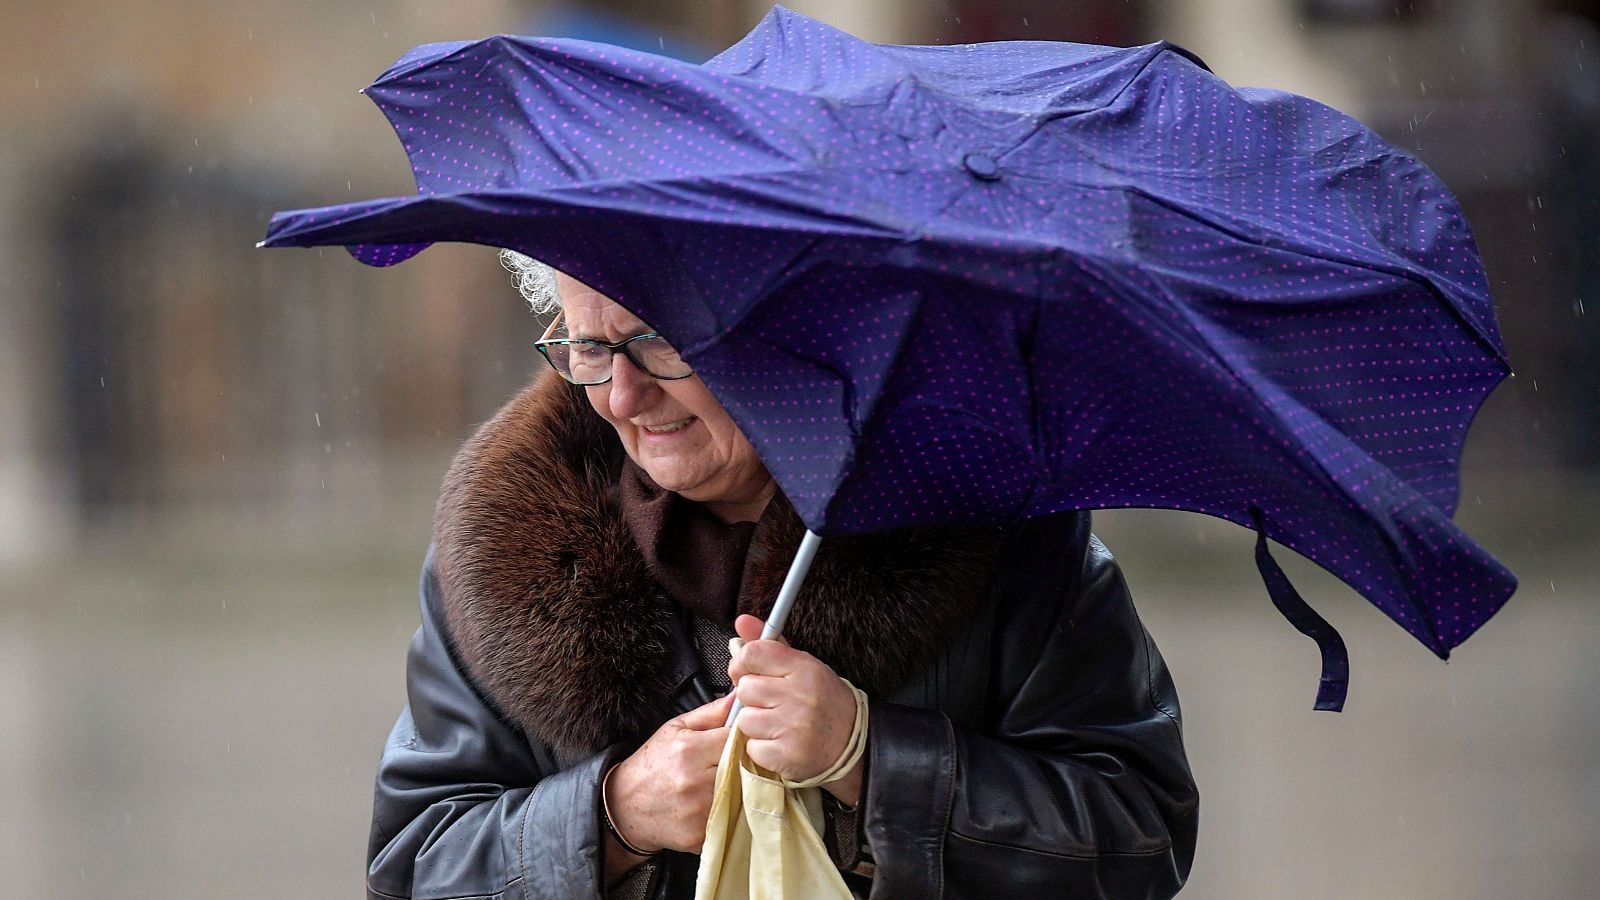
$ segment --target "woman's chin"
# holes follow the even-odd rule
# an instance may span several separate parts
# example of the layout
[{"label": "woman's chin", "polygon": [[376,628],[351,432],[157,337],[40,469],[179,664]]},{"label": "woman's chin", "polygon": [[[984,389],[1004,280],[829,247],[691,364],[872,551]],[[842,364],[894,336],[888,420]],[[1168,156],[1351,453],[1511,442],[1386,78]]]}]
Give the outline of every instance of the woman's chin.
[{"label": "woman's chin", "polygon": [[636,461],[654,483],[663,489],[677,493],[692,489],[700,480],[685,462],[675,454],[653,454],[645,451]]}]

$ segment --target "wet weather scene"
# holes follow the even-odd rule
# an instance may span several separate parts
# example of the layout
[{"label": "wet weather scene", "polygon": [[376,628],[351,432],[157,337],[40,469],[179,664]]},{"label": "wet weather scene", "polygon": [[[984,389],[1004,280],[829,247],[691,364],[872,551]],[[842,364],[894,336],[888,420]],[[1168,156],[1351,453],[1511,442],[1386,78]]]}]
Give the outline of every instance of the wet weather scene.
[{"label": "wet weather scene", "polygon": [[749,900],[887,898],[1579,898],[1600,883],[1600,15],[1596,0],[489,0],[92,3],[6,4],[0,50],[0,707],[0,897]]}]

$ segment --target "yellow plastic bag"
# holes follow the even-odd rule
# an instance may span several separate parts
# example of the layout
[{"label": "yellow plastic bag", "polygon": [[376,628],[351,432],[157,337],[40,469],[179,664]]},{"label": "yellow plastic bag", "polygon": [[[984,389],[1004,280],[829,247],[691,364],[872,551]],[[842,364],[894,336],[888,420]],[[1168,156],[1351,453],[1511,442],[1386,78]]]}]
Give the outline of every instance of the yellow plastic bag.
[{"label": "yellow plastic bag", "polygon": [[852,900],[852,895],[823,844],[824,816],[819,788],[786,788],[780,777],[749,760],[745,753],[747,738],[735,725],[718,766],[715,791],[697,878],[695,900]]}]

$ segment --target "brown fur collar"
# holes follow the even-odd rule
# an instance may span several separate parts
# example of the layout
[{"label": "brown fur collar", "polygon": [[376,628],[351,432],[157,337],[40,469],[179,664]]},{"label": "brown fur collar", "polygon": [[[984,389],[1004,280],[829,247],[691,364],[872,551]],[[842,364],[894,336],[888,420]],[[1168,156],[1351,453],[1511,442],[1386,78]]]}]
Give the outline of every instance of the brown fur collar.
[{"label": "brown fur collar", "polygon": [[[590,407],[583,393],[548,372],[479,429],[458,454],[447,477],[435,520],[435,566],[444,595],[446,621],[458,653],[472,676],[504,714],[535,737],[566,754],[588,754],[618,740],[643,738],[669,716],[675,687],[671,682],[673,603],[651,577],[613,497],[622,451],[614,432]],[[788,629],[788,637],[872,694],[888,691],[930,662],[983,597],[1002,538],[998,529],[917,529],[824,541]],[[781,507],[764,518],[752,540],[740,609],[764,615],[775,596],[804,529],[780,493]]]}]

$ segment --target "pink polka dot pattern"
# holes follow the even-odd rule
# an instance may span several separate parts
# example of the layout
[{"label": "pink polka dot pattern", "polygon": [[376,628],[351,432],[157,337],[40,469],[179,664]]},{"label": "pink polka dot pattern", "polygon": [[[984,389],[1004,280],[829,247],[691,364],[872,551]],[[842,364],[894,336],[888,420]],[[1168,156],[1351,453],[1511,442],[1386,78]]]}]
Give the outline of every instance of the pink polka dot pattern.
[{"label": "pink polka dot pattern", "polygon": [[1513,592],[1515,577],[1453,524],[1460,445],[1478,404],[1508,372],[1479,258],[1456,201],[1426,168],[1339,112],[1289,93],[1229,87],[1182,50],[1163,43],[1124,49],[1040,41],[940,47],[872,46],[780,8],[737,45],[702,66],[596,44],[515,36],[416,48],[366,91],[391,119],[414,167],[418,196],[277,214],[268,229],[272,246],[343,244],[371,265],[393,265],[440,239],[510,247],[548,261],[609,293],[675,342],[749,435],[810,527],[835,534],[925,523],[996,521],[1077,508],[1148,506],[1199,511],[1249,526],[1258,506],[1270,535],[1336,573],[1442,657],[1488,619]]}]

